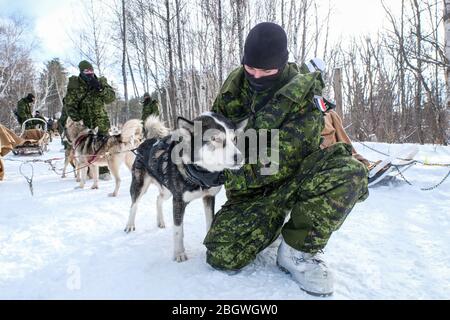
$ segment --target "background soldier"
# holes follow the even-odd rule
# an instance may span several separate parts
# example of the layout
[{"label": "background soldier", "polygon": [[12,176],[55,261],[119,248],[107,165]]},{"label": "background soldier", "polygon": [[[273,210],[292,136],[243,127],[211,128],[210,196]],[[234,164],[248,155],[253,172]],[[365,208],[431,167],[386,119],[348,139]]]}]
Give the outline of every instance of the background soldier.
[{"label": "background soldier", "polygon": [[[27,120],[33,117],[32,114],[33,105],[35,101],[35,96],[31,93],[30,92],[27,96],[18,101],[17,106],[16,116],[19,123],[21,125]],[[30,129],[34,126],[33,125],[30,120],[26,125],[26,129]]]},{"label": "background soldier", "polygon": [[[68,115],[74,121],[78,121],[83,120],[84,125],[91,129],[98,128],[98,135],[108,135],[110,124],[105,105],[112,103],[115,99],[115,93],[113,89],[108,83],[106,77],[96,77],[92,64],[84,60],[79,63],[79,68],[80,72],[79,76],[73,76],[69,78],[67,93],[65,97],[65,107]],[[105,180],[110,178],[108,169],[104,167],[100,169],[100,178]]]},{"label": "background soldier", "polygon": [[159,109],[159,105],[158,100],[154,99],[152,99],[150,95],[147,91],[144,95],[143,107],[142,114],[142,120],[144,123],[148,116],[152,115],[157,116],[161,115],[160,114]]}]

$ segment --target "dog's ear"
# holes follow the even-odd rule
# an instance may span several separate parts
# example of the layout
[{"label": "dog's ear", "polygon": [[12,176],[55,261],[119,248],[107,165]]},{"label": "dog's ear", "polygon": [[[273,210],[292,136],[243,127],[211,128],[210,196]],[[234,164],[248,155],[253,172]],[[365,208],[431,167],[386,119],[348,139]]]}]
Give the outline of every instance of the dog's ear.
[{"label": "dog's ear", "polygon": [[246,127],[248,123],[248,118],[236,124],[236,131],[241,132],[243,132]]},{"label": "dog's ear", "polygon": [[178,128],[182,128],[188,130],[189,132],[193,132],[194,130],[194,124],[193,122],[182,117],[178,117],[177,120],[177,124]]},{"label": "dog's ear", "polygon": [[93,134],[96,135],[98,134],[98,127],[95,127],[94,131],[93,129]]}]

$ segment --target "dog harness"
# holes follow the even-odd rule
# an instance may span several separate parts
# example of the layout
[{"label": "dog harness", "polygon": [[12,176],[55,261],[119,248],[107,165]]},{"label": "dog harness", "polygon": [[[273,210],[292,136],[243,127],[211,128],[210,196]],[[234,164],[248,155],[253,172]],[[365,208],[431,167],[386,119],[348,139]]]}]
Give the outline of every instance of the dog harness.
[{"label": "dog harness", "polygon": [[[103,136],[93,135],[95,137],[93,138],[94,142],[97,140],[101,140],[101,144],[99,148],[96,150],[94,150],[93,154],[89,156],[88,161],[89,165],[93,163],[97,160],[99,151],[102,149],[107,142],[109,138],[108,136]],[[86,134],[77,138],[73,146],[74,150],[78,148],[91,134]]]},{"label": "dog harness", "polygon": [[186,179],[191,183],[199,186],[203,189],[208,189],[214,187],[219,187],[225,183],[225,176],[223,172],[210,172],[194,164],[187,164],[189,165],[184,165],[186,174]]},{"label": "dog harness", "polygon": [[[172,163],[171,154],[176,143],[172,141],[170,136],[162,139],[151,139],[146,141],[135,150],[136,160],[135,164],[141,168],[145,168],[147,172],[161,184],[168,188],[167,183],[164,178],[169,174],[167,170],[169,163]],[[177,166],[178,171],[182,175],[186,182],[194,187],[199,187],[203,189],[207,189],[220,186],[224,184],[225,177],[223,172],[210,172],[194,164],[183,164],[182,168]]]}]

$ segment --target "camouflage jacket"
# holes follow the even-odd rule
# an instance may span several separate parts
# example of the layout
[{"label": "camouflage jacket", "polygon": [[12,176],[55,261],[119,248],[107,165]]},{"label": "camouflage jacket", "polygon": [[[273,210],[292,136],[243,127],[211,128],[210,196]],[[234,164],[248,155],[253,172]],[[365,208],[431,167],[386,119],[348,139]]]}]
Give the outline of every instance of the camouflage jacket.
[{"label": "camouflage jacket", "polygon": [[153,115],[158,116],[160,115],[159,108],[159,104],[157,100],[150,99],[145,101],[144,100],[142,115],[142,120],[144,121],[146,120],[148,116]]},{"label": "camouflage jacket", "polygon": [[321,134],[324,127],[323,115],[313,104],[314,95],[321,95],[324,85],[320,72],[302,74],[296,64],[288,64],[277,83],[273,88],[261,93],[254,93],[250,88],[248,82],[245,78],[243,66],[232,72],[224,84],[213,106],[212,111],[219,113],[236,122],[249,117],[249,122],[246,129],[254,129],[258,132],[262,129],[270,130],[279,129],[279,155],[278,172],[271,175],[263,175],[261,169],[268,168],[258,160],[258,164],[245,164],[243,168],[238,171],[226,171],[226,187],[228,196],[258,192],[277,187],[298,171],[303,160],[310,155],[320,150]]},{"label": "camouflage jacket", "polygon": [[17,106],[17,112],[19,119],[18,119],[20,124],[21,124],[25,121],[31,118],[33,118],[32,113],[32,103],[27,100],[26,98],[22,98],[22,99],[18,101]]},{"label": "camouflage jacket", "polygon": [[65,98],[65,106],[68,116],[70,116],[72,120],[77,121],[83,120],[85,126],[92,129],[98,128],[100,134],[107,134],[110,127],[109,119],[104,105],[112,103],[115,99],[115,93],[112,87],[107,83],[107,79],[105,77],[101,77],[98,79],[102,87],[100,92],[89,88],[86,82],[78,76],[71,76],[69,80],[67,91]]},{"label": "camouflage jacket", "polygon": [[67,120],[68,116],[67,109],[65,102],[65,99],[63,99],[63,106],[61,112],[61,116],[58,120],[58,130],[61,135],[63,134]]}]

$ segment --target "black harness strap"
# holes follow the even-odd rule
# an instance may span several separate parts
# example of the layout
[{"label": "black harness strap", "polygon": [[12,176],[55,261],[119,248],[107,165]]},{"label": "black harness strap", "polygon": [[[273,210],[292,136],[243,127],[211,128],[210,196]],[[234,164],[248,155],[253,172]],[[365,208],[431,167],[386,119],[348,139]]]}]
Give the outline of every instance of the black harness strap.
[{"label": "black harness strap", "polygon": [[[153,139],[145,142],[145,145],[133,151],[136,156],[136,161],[140,168],[145,168],[146,171],[162,185],[168,187],[161,178],[168,173],[163,169],[165,168],[164,164],[172,162],[171,154],[176,142],[169,141],[170,137],[159,140]],[[200,187],[203,189],[208,189],[212,187],[217,187],[223,185],[224,181],[224,176],[223,172],[210,172],[194,164],[184,164],[182,168],[177,168],[184,171],[184,175],[180,173],[187,183],[195,187]],[[140,150],[148,150],[149,147],[149,152],[143,152]],[[163,152],[157,156],[155,155],[160,152]]]},{"label": "black harness strap", "polygon": [[214,187],[218,187],[224,184],[224,172],[210,172],[194,164],[190,164],[188,165],[184,165],[185,170],[186,174],[186,179],[192,184],[202,187],[202,189],[208,189]]}]

